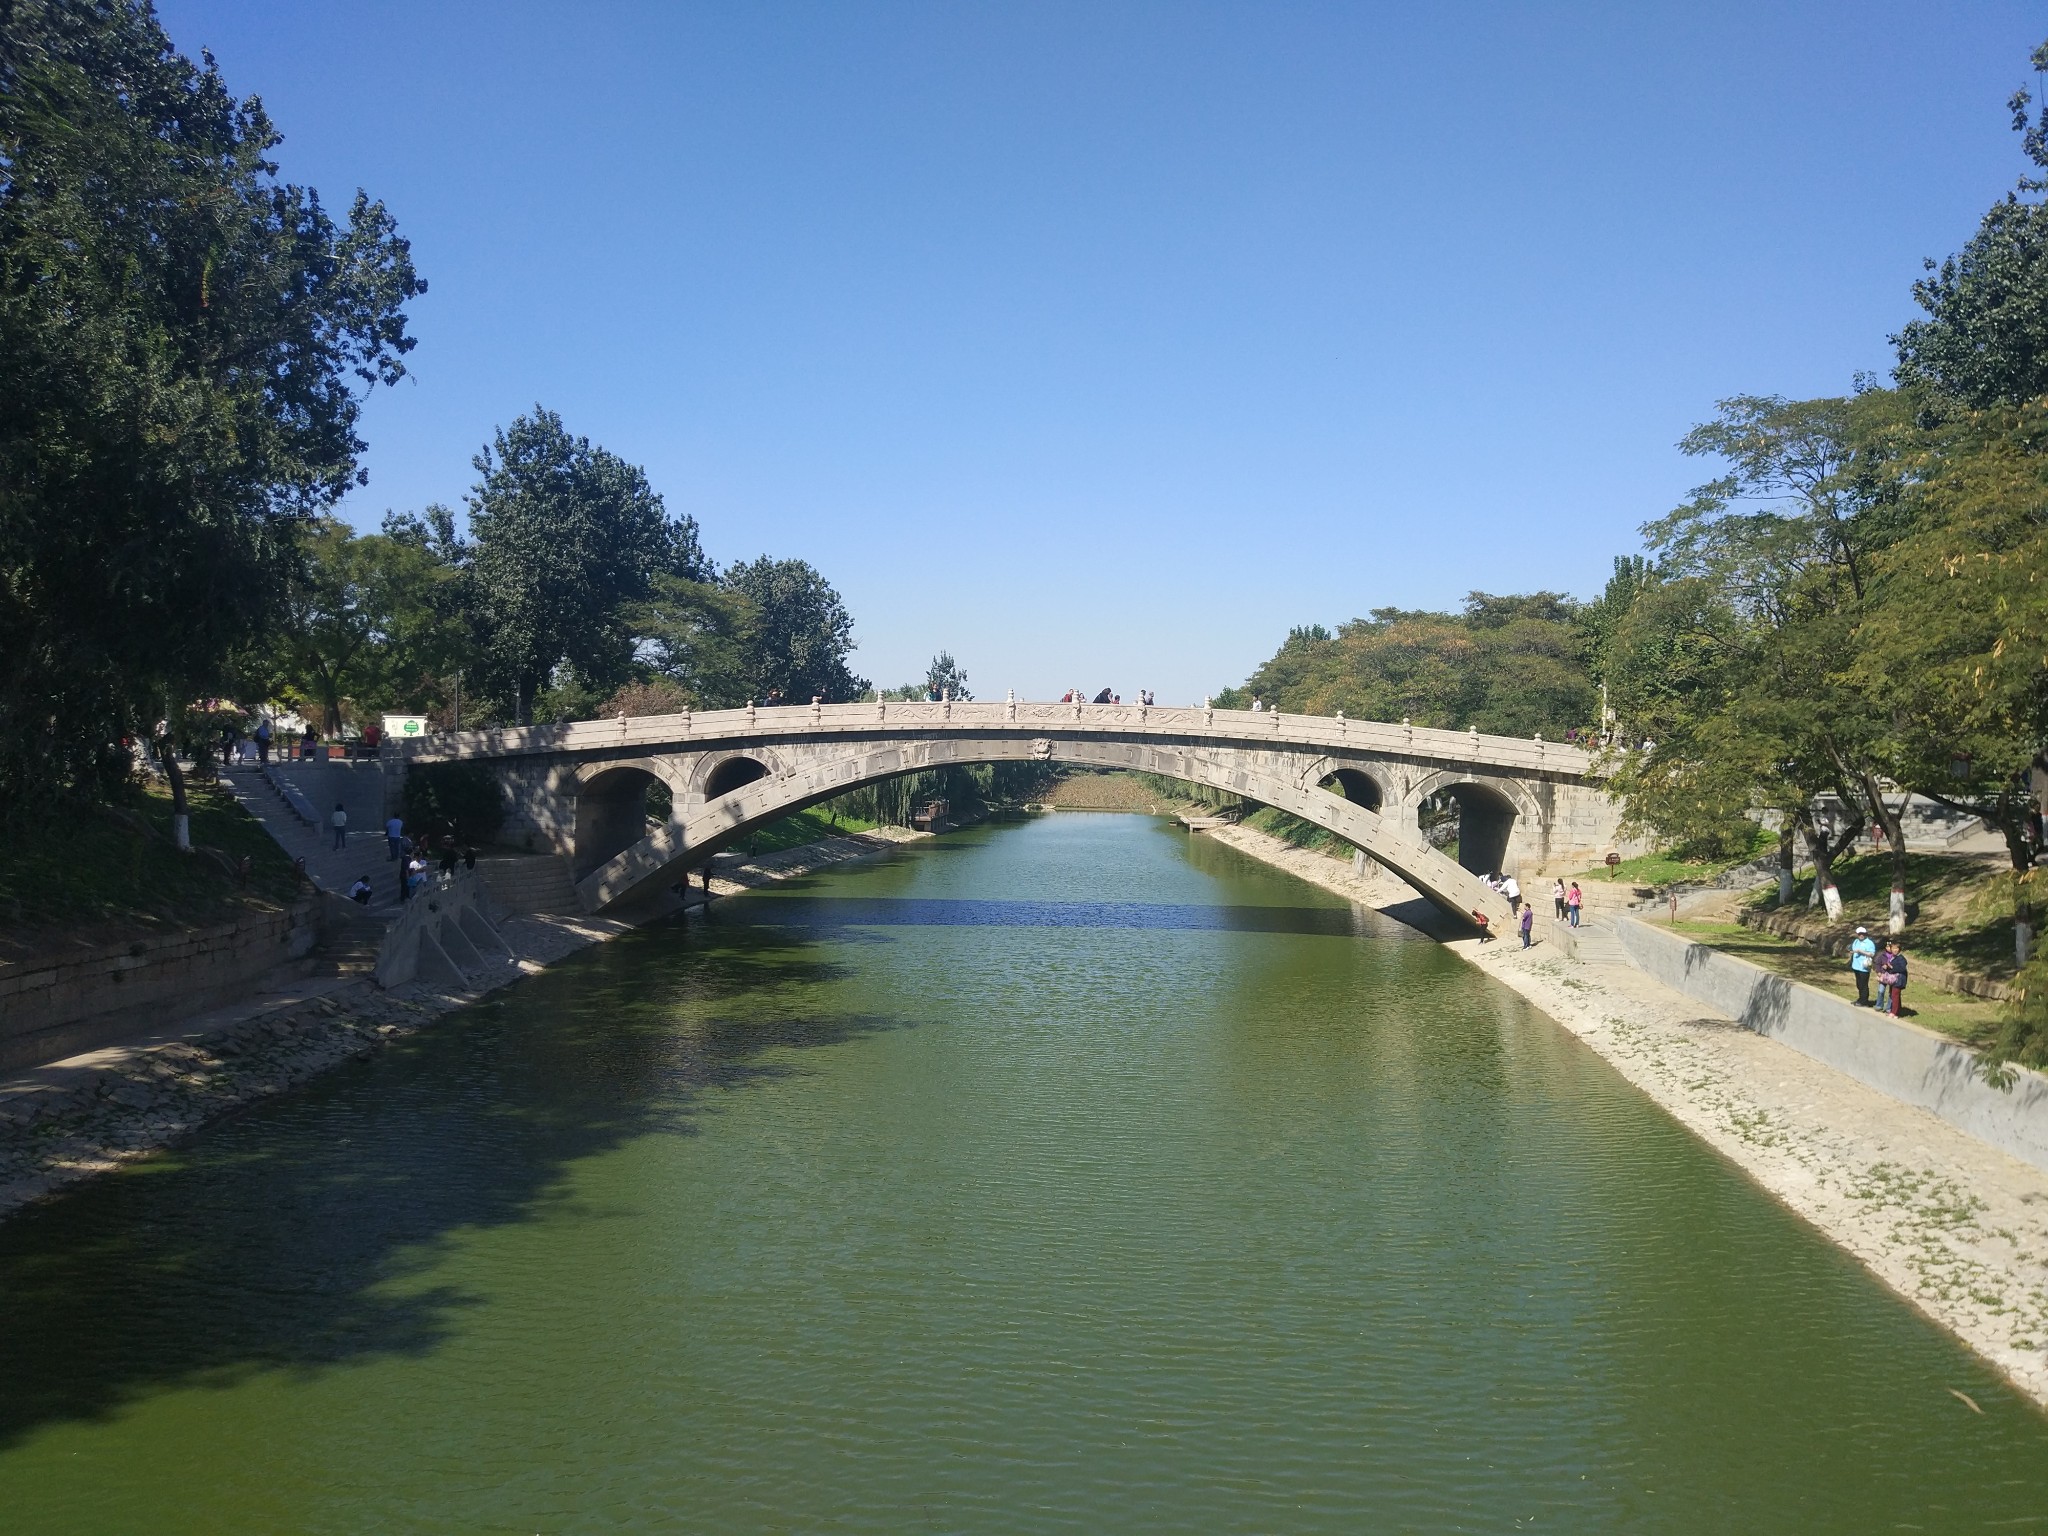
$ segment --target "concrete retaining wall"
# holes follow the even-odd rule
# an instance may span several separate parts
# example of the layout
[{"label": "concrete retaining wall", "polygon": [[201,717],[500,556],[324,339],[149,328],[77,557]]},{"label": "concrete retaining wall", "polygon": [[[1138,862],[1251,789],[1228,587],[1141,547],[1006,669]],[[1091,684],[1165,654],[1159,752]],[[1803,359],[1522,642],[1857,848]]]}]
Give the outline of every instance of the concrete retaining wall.
[{"label": "concrete retaining wall", "polygon": [[137,1031],[231,1003],[266,974],[311,955],[320,935],[318,908],[313,901],[301,901],[286,911],[254,915],[231,923],[77,952],[43,962],[0,967],[0,1070],[43,1063],[97,1048]]},{"label": "concrete retaining wall", "polygon": [[1975,1055],[1961,1046],[1908,1022],[1880,1015],[1633,918],[1614,917],[1610,925],[1629,960],[1651,976],[1744,1024],[1903,1102],[1924,1108],[1974,1137],[2037,1166],[2048,1169],[2048,1078],[2020,1068],[2010,1090],[1994,1089],[1979,1075]]}]

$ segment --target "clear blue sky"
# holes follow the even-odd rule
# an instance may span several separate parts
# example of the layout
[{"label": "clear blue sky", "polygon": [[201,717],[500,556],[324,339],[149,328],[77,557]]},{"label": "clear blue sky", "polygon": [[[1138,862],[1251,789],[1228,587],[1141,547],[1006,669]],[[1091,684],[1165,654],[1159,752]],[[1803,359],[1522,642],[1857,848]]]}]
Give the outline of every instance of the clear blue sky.
[{"label": "clear blue sky", "polygon": [[1858,370],[1885,370],[1921,258],[1952,252],[2022,167],[2002,106],[2048,24],[2044,4],[1370,5],[1028,3],[451,5],[164,0],[160,13],[183,50],[213,49],[233,89],[261,94],[284,133],[283,170],[342,209],[358,185],[389,203],[432,289],[414,308],[413,377],[365,410],[370,485],[344,508],[355,522],[463,495],[490,430],[538,401],[647,472],[670,506],[697,516],[714,559],[801,555],[839,585],[858,622],[858,669],[885,684],[918,677],[934,648],[954,650],[981,696],[1049,697],[1072,682],[1182,702],[1244,677],[1297,622],[1336,623],[1378,606],[1454,606],[1469,589],[1595,592],[1638,528],[1706,475],[1672,445],[1725,394],[1841,392]]}]

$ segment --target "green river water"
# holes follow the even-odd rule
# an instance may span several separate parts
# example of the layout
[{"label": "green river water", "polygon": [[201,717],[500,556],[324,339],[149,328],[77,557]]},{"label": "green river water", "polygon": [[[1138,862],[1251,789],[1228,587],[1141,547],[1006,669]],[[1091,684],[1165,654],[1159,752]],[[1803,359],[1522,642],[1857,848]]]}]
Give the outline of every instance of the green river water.
[{"label": "green river water", "polygon": [[2048,1530],[2048,1420],[1522,1001],[1421,937],[1154,819],[1064,814],[930,841],[608,944],[384,1052],[0,1227],[0,1532],[33,1533],[844,1532],[1823,1532]]}]

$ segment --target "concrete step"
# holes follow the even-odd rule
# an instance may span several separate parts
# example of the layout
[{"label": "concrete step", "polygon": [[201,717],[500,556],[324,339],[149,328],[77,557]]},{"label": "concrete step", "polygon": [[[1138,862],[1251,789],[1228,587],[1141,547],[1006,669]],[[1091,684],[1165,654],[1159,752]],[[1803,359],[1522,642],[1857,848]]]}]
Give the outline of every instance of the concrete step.
[{"label": "concrete step", "polygon": [[1599,965],[1625,965],[1629,962],[1615,934],[1602,920],[1582,916],[1581,926],[1573,930],[1565,922],[1553,920],[1550,926],[1550,943],[1560,952],[1584,964]]}]

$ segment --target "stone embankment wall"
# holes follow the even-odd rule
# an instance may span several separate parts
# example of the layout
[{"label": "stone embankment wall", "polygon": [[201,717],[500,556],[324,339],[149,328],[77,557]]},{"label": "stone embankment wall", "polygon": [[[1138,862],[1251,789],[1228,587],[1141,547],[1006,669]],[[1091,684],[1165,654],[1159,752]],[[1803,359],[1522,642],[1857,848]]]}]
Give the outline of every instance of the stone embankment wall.
[{"label": "stone embankment wall", "polygon": [[307,898],[282,911],[253,914],[233,922],[85,950],[37,962],[0,966],[0,1069],[31,1065],[94,1049],[140,1028],[172,1021],[232,1001],[264,974],[311,956],[321,931],[318,903]]},{"label": "stone embankment wall", "polygon": [[1655,979],[1788,1046],[1902,1102],[1924,1108],[1973,1137],[2039,1167],[2048,1168],[2048,1077],[2019,1068],[2010,1088],[1998,1089],[1984,1079],[1976,1055],[1958,1044],[1907,1022],[1866,1010],[1636,919],[1616,916],[1611,927],[1630,961]]}]

